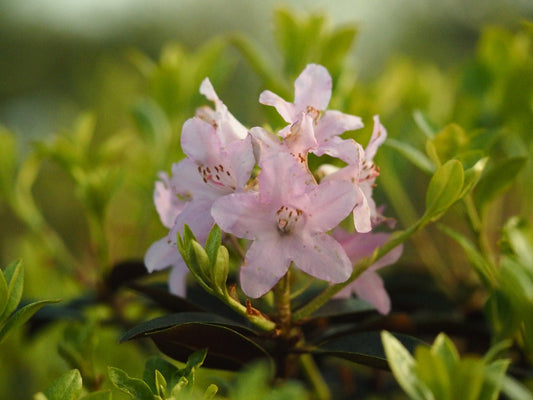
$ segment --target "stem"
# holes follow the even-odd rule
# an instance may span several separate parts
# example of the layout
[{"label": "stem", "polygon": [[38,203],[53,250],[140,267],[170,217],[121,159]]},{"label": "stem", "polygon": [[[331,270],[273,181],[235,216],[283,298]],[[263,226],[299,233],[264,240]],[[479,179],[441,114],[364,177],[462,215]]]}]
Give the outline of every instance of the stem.
[{"label": "stem", "polygon": [[398,245],[402,243],[415,233],[424,227],[429,222],[422,217],[413,225],[403,231],[398,232],[392,235],[390,239],[382,246],[373,252],[372,256],[362,259],[355,265],[351,276],[347,281],[337,284],[332,285],[323,290],[320,294],[293,314],[293,320],[298,321],[312,314],[318,309],[331,299],[334,295],[347,286],[356,279],[373,264],[389,252]]},{"label": "stem", "polygon": [[313,388],[316,395],[316,400],[331,400],[331,395],[330,390],[312,357],[310,354],[302,354],[300,357],[300,364],[308,380]]},{"label": "stem", "polygon": [[287,336],[291,328],[291,324],[292,320],[291,316],[290,297],[290,274],[288,271],[283,278],[278,282],[274,288],[274,301],[276,313],[276,319],[278,323],[278,327],[280,328],[282,336]]}]

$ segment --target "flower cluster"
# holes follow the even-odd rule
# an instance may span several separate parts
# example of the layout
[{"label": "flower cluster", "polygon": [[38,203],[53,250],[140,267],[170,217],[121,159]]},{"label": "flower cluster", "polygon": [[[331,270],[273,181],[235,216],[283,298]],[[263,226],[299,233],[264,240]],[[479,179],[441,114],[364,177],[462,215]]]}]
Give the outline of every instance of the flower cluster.
[{"label": "flower cluster", "polygon": [[[273,106],[287,123],[276,135],[258,126],[249,130],[237,121],[217,95],[206,77],[199,91],[215,104],[215,109],[203,108],[183,125],[181,142],[186,158],[172,167],[172,176],[162,173],[154,191],[154,201],[162,222],[169,230],[168,235],[153,244],[145,255],[145,264],[150,272],[171,266],[170,288],[173,293],[184,295],[187,267],[177,249],[176,238],[186,223],[200,242],[204,243],[211,228],[216,223],[225,233],[251,241],[239,273],[241,288],[248,297],[257,298],[268,292],[287,272],[291,264],[308,274],[331,283],[344,282],[351,276],[353,263],[359,258],[367,256],[386,240],[386,234],[368,233],[383,219],[371,196],[379,171],[372,160],[387,133],[376,115],[371,140],[365,149],[353,139],[343,139],[340,135],[347,131],[359,129],[364,125],[359,117],[327,109],[331,95],[332,83],[330,75],[322,65],[309,64],[296,80],[294,102],[290,103],[269,91],[262,92],[258,101],[263,104]],[[401,253],[399,249],[373,266],[338,295],[350,296],[352,291],[375,306],[382,313],[389,312],[390,304],[382,282],[374,270],[395,261]],[[307,161],[309,152],[319,156],[326,155],[342,160],[345,167],[324,166],[313,174],[309,169]],[[335,229],[332,235],[328,233],[351,213],[357,233],[351,234]],[[256,177],[253,173],[255,165],[259,171]]]}]

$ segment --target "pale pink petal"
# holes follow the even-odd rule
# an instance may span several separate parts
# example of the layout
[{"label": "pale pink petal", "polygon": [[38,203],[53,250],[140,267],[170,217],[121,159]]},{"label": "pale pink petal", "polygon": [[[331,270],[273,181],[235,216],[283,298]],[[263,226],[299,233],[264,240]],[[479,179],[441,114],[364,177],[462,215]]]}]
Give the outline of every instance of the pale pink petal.
[{"label": "pale pink petal", "polygon": [[225,192],[225,191],[209,185],[204,182],[201,175],[198,170],[198,165],[188,157],[179,162],[172,165],[172,174],[171,183],[178,193],[188,199],[210,199],[213,201]]},{"label": "pale pink petal", "polygon": [[295,82],[295,97],[294,102],[297,112],[306,111],[307,106],[310,106],[317,110],[321,111],[326,109],[331,98],[332,80],[326,68],[320,65],[314,64],[308,64],[302,73],[298,77]]},{"label": "pale pink petal", "polygon": [[365,271],[358,279],[351,284],[353,290],[358,297],[375,306],[378,311],[382,314],[387,314],[390,312],[391,302],[387,292],[386,292],[383,281],[377,273],[370,271]]},{"label": "pale pink petal", "polygon": [[184,261],[180,259],[181,262],[173,266],[170,274],[168,283],[169,285],[169,291],[174,294],[185,298],[186,292],[186,278],[189,272],[189,270]]},{"label": "pale pink petal", "polygon": [[181,256],[176,246],[171,243],[168,236],[165,237],[153,243],[149,248],[144,257],[144,263],[148,271],[151,272],[167,268],[177,263],[181,260]]},{"label": "pale pink petal", "polygon": [[367,198],[359,188],[357,193],[359,193],[357,202],[353,211],[354,225],[357,232],[363,233],[370,232],[372,228],[371,213]]},{"label": "pale pink petal", "polygon": [[351,183],[343,181],[328,181],[320,184],[312,189],[309,193],[304,206],[307,220],[306,228],[313,231],[318,231],[325,232],[331,230],[350,214],[354,207],[357,199],[357,193],[355,188]]},{"label": "pale pink petal", "polygon": [[219,138],[216,134],[215,129],[212,125],[197,117],[195,117],[186,121],[183,126],[181,136],[181,145],[183,150],[186,155],[195,161],[204,164],[211,164],[212,162],[213,155],[220,153],[221,143]]},{"label": "pale pink petal", "polygon": [[214,219],[223,231],[231,233],[239,237],[249,239],[256,239],[261,236],[269,233],[275,231],[275,221],[274,216],[275,210],[270,210],[269,206],[262,203],[257,193],[250,192],[248,193],[238,193],[232,194],[219,198],[213,205],[211,212]]},{"label": "pale pink petal", "polygon": [[312,117],[302,112],[298,120],[286,128],[279,132],[279,136],[284,138],[284,142],[291,153],[298,156],[302,159],[306,159],[308,151],[317,148],[318,144],[315,138],[314,129],[314,121]]},{"label": "pale pink petal", "polygon": [[254,156],[258,163],[262,163],[260,161],[269,157],[280,153],[281,152],[286,152],[288,151],[286,146],[282,144],[279,137],[270,132],[263,128],[259,127],[255,127],[250,129],[250,134],[252,138],[252,141]]},{"label": "pale pink petal", "polygon": [[184,209],[177,218],[174,225],[170,231],[169,236],[170,239],[175,242],[177,237],[178,232],[182,233],[184,225],[187,224],[201,244],[204,244],[210,231],[214,224],[214,220],[211,216],[211,209],[213,202],[211,199],[195,199],[194,201],[188,202]]},{"label": "pale pink petal", "polygon": [[279,96],[272,92],[268,90],[261,92],[259,99],[259,102],[265,105],[274,106],[278,112],[286,122],[290,123],[295,122],[298,113],[296,111],[293,104],[286,101]]},{"label": "pale pink petal", "polygon": [[183,209],[185,205],[185,202],[179,199],[170,185],[170,180],[167,174],[162,171],[159,175],[162,181],[156,181],[153,197],[154,203],[162,223],[165,227],[170,228],[172,227],[177,216]]},{"label": "pale pink petal", "polygon": [[281,240],[279,235],[274,231],[271,235],[255,240],[247,251],[245,263],[241,268],[240,273],[240,281],[243,292],[248,296],[252,298],[257,298],[262,296],[268,292],[285,274],[289,267],[290,261],[287,256],[280,248]]},{"label": "pale pink petal", "polygon": [[300,235],[288,238],[286,245],[291,258],[297,267],[308,274],[323,280],[333,283],[339,283],[348,279],[352,271],[352,265],[341,245],[334,239],[330,236],[324,233],[320,233],[309,234],[303,231]]},{"label": "pale pink petal", "polygon": [[210,100],[216,104],[214,105],[220,105],[218,104],[222,103],[215,91],[213,86],[209,79],[210,78],[205,78],[202,82],[199,89],[200,93],[204,95],[208,100]]},{"label": "pale pink petal", "polygon": [[320,117],[315,132],[317,139],[321,144],[329,138],[340,135],[345,132],[359,129],[364,126],[361,118],[353,115],[347,114],[334,110],[328,110]]},{"label": "pale pink petal", "polygon": [[245,187],[252,173],[255,164],[255,160],[250,136],[248,136],[242,140],[237,140],[231,143],[227,147],[227,151],[223,153],[226,154],[228,159],[222,159],[220,163],[225,166],[226,170],[220,173],[225,174],[229,177],[232,175],[236,175],[234,177],[236,185],[236,189],[241,189]]},{"label": "pale pink petal", "polygon": [[360,155],[364,154],[360,145],[352,139],[343,139],[337,136],[335,136],[328,139],[319,145],[317,149],[312,151],[315,154],[319,156],[326,154],[332,157],[340,159],[348,164],[357,164]]},{"label": "pale pink petal", "polygon": [[379,116],[375,115],[373,118],[374,122],[373,132],[370,140],[365,150],[365,158],[368,160],[373,160],[379,146],[386,140],[387,136],[387,132],[383,125],[380,123]]}]

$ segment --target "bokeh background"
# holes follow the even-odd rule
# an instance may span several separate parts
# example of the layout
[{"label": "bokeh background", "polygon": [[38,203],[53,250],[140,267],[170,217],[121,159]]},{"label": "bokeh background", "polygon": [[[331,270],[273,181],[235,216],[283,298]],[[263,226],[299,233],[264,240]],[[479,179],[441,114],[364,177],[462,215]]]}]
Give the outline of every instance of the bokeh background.
[{"label": "bokeh background", "polygon": [[[126,178],[101,178],[110,185],[121,184],[118,194],[110,186],[109,199],[91,197],[91,192],[79,187],[78,176],[66,167],[55,138],[73,131],[94,128],[94,142],[81,169],[98,165],[120,140],[98,153],[108,137],[129,138],[130,132],[141,130],[143,112],[151,113],[150,99],[155,99],[166,115],[161,124],[170,124],[169,133],[177,135],[182,122],[204,101],[192,87],[176,96],[181,100],[174,102],[165,97],[165,80],[142,73],[148,59],[154,61],[163,72],[167,66],[186,64],[194,70],[193,56],[214,39],[239,32],[258,44],[274,65],[282,63],[274,38],[274,9],[289,8],[295,15],[323,12],[332,27],[355,25],[359,32],[346,64],[357,89],[337,103],[345,111],[369,117],[380,112],[392,138],[402,139],[415,129],[413,110],[421,109],[440,129],[458,118],[468,129],[478,124],[506,126],[505,119],[490,120],[491,104],[487,109],[488,120],[477,119],[452,104],[459,89],[452,86],[463,67],[471,64],[479,50],[479,40],[490,26],[512,31],[520,29],[523,20],[533,20],[533,2],[529,0],[441,0],[343,0],[333,1],[167,0],[0,0],[0,126],[15,135],[20,160],[30,153],[38,141],[46,156],[31,184],[31,195],[45,219],[43,226],[54,230],[78,265],[70,270],[64,254],[53,254],[49,245],[54,243],[54,236],[39,235],[39,224],[29,225],[5,203],[0,203],[0,265],[22,257],[27,267],[25,295],[31,298],[75,298],[85,285],[97,285],[96,273],[84,275],[83,269],[98,264],[110,265],[121,260],[141,258],[149,244],[164,234],[150,199],[157,170],[168,169],[180,150],[154,161],[141,140],[132,142],[128,152],[112,156],[107,165],[120,169],[127,165]],[[18,398],[28,398],[66,370],[65,361],[57,355],[57,342],[61,342],[65,325],[46,328],[46,334],[28,339],[19,333],[0,346],[0,398]],[[248,126],[260,124],[266,112],[256,99],[265,85],[241,53],[229,47],[213,64],[215,88],[235,116]],[[441,253],[431,273],[441,278],[448,296],[458,302],[466,297],[452,285],[459,281],[472,288],[471,274],[462,272],[466,257],[445,252],[451,242],[440,237],[436,250],[425,246],[434,239],[431,232],[406,247],[405,264],[415,265],[414,270]],[[131,343],[116,347],[117,329],[104,327],[99,332],[100,346],[95,354],[95,370],[105,370],[105,365],[128,366],[139,377],[144,357]],[[415,196],[428,180],[393,154],[396,171],[406,185],[404,192],[411,194],[414,210],[423,208],[423,198]],[[526,197],[509,200],[530,219],[533,207]],[[398,215],[401,203],[386,210],[405,227],[412,215]],[[388,192],[377,191],[378,200],[386,201],[393,191],[389,181]],[[495,226],[509,216],[500,206]],[[91,309],[95,320],[101,320],[105,310]],[[518,81],[517,88],[533,88],[530,79],[524,87]],[[454,265],[443,273],[443,265]]]}]

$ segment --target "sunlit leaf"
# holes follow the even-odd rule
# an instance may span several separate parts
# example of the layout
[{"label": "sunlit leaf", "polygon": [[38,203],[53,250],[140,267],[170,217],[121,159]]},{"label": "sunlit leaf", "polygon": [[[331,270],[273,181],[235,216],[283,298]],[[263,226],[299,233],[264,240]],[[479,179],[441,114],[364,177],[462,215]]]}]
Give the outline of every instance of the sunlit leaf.
[{"label": "sunlit leaf", "polygon": [[81,394],[82,390],[82,378],[80,373],[77,369],[73,369],[54,381],[50,387],[44,392],[47,400],[77,400]]},{"label": "sunlit leaf", "polygon": [[389,147],[393,148],[414,165],[424,172],[430,174],[432,174],[435,170],[435,166],[433,162],[423,153],[414,147],[407,143],[396,140],[392,138],[388,138],[384,144]]},{"label": "sunlit leaf", "polygon": [[131,396],[136,400],[153,400],[154,398],[152,392],[147,384],[143,380],[135,378],[130,377],[127,373],[120,369],[113,367],[108,367],[108,375],[110,380],[113,384],[117,388]]},{"label": "sunlit leaf", "polygon": [[416,372],[417,368],[415,361],[409,352],[398,339],[388,332],[384,331],[381,335],[386,358],[393,373],[396,379],[404,391],[414,400],[436,400],[433,394],[427,386],[421,381]]},{"label": "sunlit leaf", "polygon": [[432,221],[438,219],[458,198],[462,190],[464,179],[464,173],[461,163],[457,160],[450,160],[437,169],[430,182],[426,195],[426,209],[424,218]]},{"label": "sunlit leaf", "polygon": [[7,296],[7,301],[2,315],[0,313],[0,321],[4,320],[13,313],[19,304],[22,297],[24,282],[24,270],[21,259],[11,263],[3,272],[8,287]]}]

